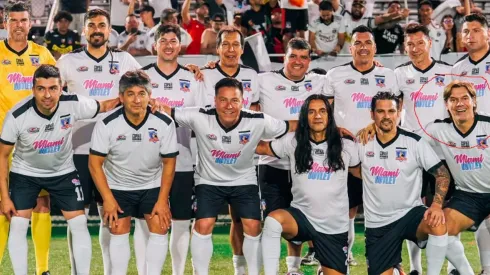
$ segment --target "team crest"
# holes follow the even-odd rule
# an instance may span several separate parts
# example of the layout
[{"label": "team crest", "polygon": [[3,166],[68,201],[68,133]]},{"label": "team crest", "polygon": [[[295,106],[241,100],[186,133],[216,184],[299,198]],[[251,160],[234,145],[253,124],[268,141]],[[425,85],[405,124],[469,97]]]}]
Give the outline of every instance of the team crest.
[{"label": "team crest", "polygon": [[400,161],[401,162],[406,161],[407,159],[407,149],[405,148],[396,148],[396,160]]},{"label": "team crest", "polygon": [[487,142],[487,137],[485,136],[478,136],[476,137],[477,147],[480,149],[484,149],[488,147]]},{"label": "team crest", "polygon": [[60,119],[61,125],[61,129],[65,129],[64,130],[71,128],[69,127],[72,127],[71,122],[71,117],[69,116],[65,117],[64,117]]},{"label": "team crest", "polygon": [[251,92],[252,88],[251,90],[251,82],[247,81],[243,81],[242,83],[243,87],[243,90],[249,92]]},{"label": "team crest", "polygon": [[184,92],[190,92],[190,83],[189,81],[181,80],[180,81],[180,90]]},{"label": "team crest", "polygon": [[149,131],[149,141],[155,143],[159,141],[158,134],[157,135],[157,130],[155,129],[150,128],[148,129]]},{"label": "team crest", "polygon": [[111,74],[119,74],[120,70],[119,72],[119,63],[117,62],[109,62],[109,69]]},{"label": "team crest", "polygon": [[33,66],[40,66],[40,63],[39,56],[35,55],[37,56],[30,56],[30,60]]},{"label": "team crest", "polygon": [[490,74],[490,64],[487,63],[485,69],[485,73]]},{"label": "team crest", "polygon": [[5,59],[2,61],[2,65],[10,65],[11,63],[11,61],[7,59]]},{"label": "team crest", "polygon": [[239,132],[239,143],[243,145],[248,143],[250,139],[250,132]]},{"label": "team crest", "polygon": [[386,86],[385,84],[385,80],[384,76],[375,76],[376,86],[380,87],[381,88],[385,87]]},{"label": "team crest", "polygon": [[310,92],[311,90],[312,92],[312,84],[309,82],[308,82],[304,84],[306,91]]},{"label": "team crest", "polygon": [[416,81],[412,78],[408,79],[406,81],[407,86],[408,85],[412,84]]},{"label": "team crest", "polygon": [[444,86],[444,76],[440,75],[436,75],[435,82],[436,80],[436,85],[442,87]]}]

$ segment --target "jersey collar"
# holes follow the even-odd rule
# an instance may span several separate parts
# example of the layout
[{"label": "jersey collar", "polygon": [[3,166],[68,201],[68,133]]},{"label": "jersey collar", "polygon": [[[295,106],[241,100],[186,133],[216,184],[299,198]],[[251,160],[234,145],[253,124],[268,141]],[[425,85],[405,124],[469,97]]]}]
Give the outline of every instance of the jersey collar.
[{"label": "jersey collar", "polygon": [[226,77],[237,78],[235,77],[239,74],[241,67],[239,64],[238,67],[236,71],[233,75],[229,75],[223,71],[219,63],[219,60],[217,64],[216,62],[216,68],[220,73]]},{"label": "jersey collar", "polygon": [[485,55],[480,59],[477,61],[472,60],[470,56],[468,54],[468,58],[469,62],[473,64],[473,65],[477,65],[482,61],[487,58],[490,54],[490,48]]},{"label": "jersey collar", "polygon": [[87,47],[84,47],[83,49],[87,56],[96,62],[99,63],[106,58],[110,51],[107,47],[105,54],[100,57],[101,58],[96,58],[89,53],[87,49]]},{"label": "jersey collar", "polygon": [[284,72],[284,68],[283,68],[279,71],[282,76],[286,79],[295,83],[299,83],[303,82],[306,76],[306,73],[301,80],[295,81],[290,79],[286,76]]},{"label": "jersey collar", "polygon": [[146,122],[148,118],[151,111],[150,107],[147,107],[146,114],[143,120],[140,124],[136,125],[131,122],[130,121],[127,117],[123,106],[122,110],[123,116],[127,124],[131,127],[136,130],[139,130]]},{"label": "jersey collar", "polygon": [[366,71],[362,72],[361,72],[356,68],[355,67],[353,63],[353,61],[351,61],[350,64],[353,69],[358,72],[362,74],[363,75],[364,75],[368,74],[374,70],[376,66],[373,64],[371,68]]},{"label": "jersey collar", "polygon": [[319,142],[314,141],[311,137],[309,139],[311,143],[316,144],[314,145],[319,145],[323,143],[327,142],[327,138]]},{"label": "jersey collar", "polygon": [[54,111],[51,115],[46,115],[40,112],[35,102],[35,98],[32,98],[32,104],[33,108],[37,114],[38,115],[42,118],[46,119],[46,120],[50,121],[51,119],[56,113],[59,107],[59,101],[58,103],[55,110]]},{"label": "jersey collar", "polygon": [[237,122],[232,126],[229,128],[227,128],[223,125],[221,123],[219,119],[218,114],[215,108],[215,116],[218,124],[223,131],[225,131],[225,133],[228,133],[235,129],[240,123],[242,119],[243,115],[243,113],[241,110],[240,113],[239,118]]},{"label": "jersey collar", "polygon": [[433,68],[436,63],[436,62],[432,57],[432,63],[424,70],[418,68],[418,66],[417,68],[413,62],[411,62],[411,63],[414,69],[424,74]]},{"label": "jersey collar", "polygon": [[23,55],[27,50],[29,46],[29,42],[28,42],[26,47],[25,48],[18,52],[14,50],[14,49],[9,46],[7,39],[5,39],[4,42],[5,45],[8,50],[13,53],[19,56]]},{"label": "jersey collar", "polygon": [[376,139],[378,143],[383,149],[389,146],[395,142],[399,136],[400,130],[397,126],[397,131],[395,136],[389,141],[388,142],[383,144],[378,138],[377,134],[376,136]]},{"label": "jersey collar", "polygon": [[156,72],[161,76],[167,80],[168,80],[177,74],[181,68],[181,66],[179,63],[175,71],[173,72],[169,75],[167,75],[161,71],[158,67],[156,63],[154,63],[154,67]]},{"label": "jersey collar", "polygon": [[477,113],[475,113],[473,125],[471,127],[466,133],[462,133],[456,126],[454,122],[452,123],[455,130],[461,137],[465,138],[470,135],[475,128],[480,117],[479,116]]}]

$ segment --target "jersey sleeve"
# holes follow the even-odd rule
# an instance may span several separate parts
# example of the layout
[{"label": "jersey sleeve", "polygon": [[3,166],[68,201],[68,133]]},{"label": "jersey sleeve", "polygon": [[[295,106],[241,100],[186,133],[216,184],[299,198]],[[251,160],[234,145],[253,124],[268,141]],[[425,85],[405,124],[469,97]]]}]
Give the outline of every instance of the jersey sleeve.
[{"label": "jersey sleeve", "polygon": [[288,134],[279,139],[274,140],[270,142],[270,148],[273,154],[278,158],[282,158],[289,157],[294,154],[295,146],[293,146],[294,134],[295,133],[288,133]]},{"label": "jersey sleeve", "polygon": [[16,124],[15,118],[13,117],[12,113],[9,112],[6,117],[4,121],[2,131],[0,137],[0,142],[7,145],[14,145],[16,142],[20,134],[19,130]]},{"label": "jersey sleeve", "polygon": [[129,54],[127,54],[127,67],[129,71],[137,70],[141,69],[141,65],[137,62],[135,58]]},{"label": "jersey sleeve", "polygon": [[262,138],[262,139],[266,139],[279,138],[283,136],[288,132],[289,128],[289,123],[286,121],[280,120],[272,117],[264,113],[264,132]]},{"label": "jersey sleeve", "polygon": [[80,95],[76,95],[78,99],[75,110],[76,114],[76,120],[80,120],[93,118],[99,113],[100,107],[100,103],[96,100],[83,96]]},{"label": "jersey sleeve", "polygon": [[50,31],[46,33],[44,37],[44,43],[46,44],[46,48],[50,50],[51,50],[53,45],[52,44],[52,37],[51,33],[53,32]]},{"label": "jersey sleeve", "polygon": [[199,106],[203,107],[205,106],[206,96],[203,92],[203,90],[201,86],[203,86],[203,83],[195,80],[193,77],[191,80],[191,92],[193,93],[194,97],[194,106]]},{"label": "jersey sleeve", "polygon": [[194,122],[196,120],[199,110],[200,107],[188,107],[184,108],[172,109],[172,113],[171,115],[175,122],[177,127],[185,127],[190,129],[193,130]]},{"label": "jersey sleeve", "polygon": [[61,78],[62,86],[66,85],[66,79],[68,79],[68,71],[66,66],[67,62],[66,62],[69,56],[69,54],[63,56],[61,56],[56,63],[56,66],[59,70]]},{"label": "jersey sleeve", "polygon": [[177,140],[175,122],[173,121],[169,124],[165,126],[167,126],[162,138],[161,137],[160,144],[160,156],[163,158],[171,158],[175,157],[179,154]]},{"label": "jersey sleeve", "polygon": [[313,21],[311,25],[308,25],[308,31],[313,32],[311,33],[316,33],[317,31],[317,26],[316,21]]},{"label": "jersey sleeve", "polygon": [[424,129],[421,128],[415,131],[415,133],[421,136],[430,146],[435,147],[439,145],[437,141],[432,138],[433,137],[437,138],[436,134],[440,131],[438,123],[432,122],[431,122],[426,126],[425,131],[424,133]]},{"label": "jersey sleeve", "polygon": [[251,103],[254,104],[254,103],[258,103],[260,99],[260,93],[258,80],[258,76],[259,75],[255,74],[251,81],[253,96],[252,94],[252,99]]},{"label": "jersey sleeve", "polygon": [[324,81],[325,81],[323,89],[323,94],[328,97],[331,98],[333,98],[335,94],[335,90],[333,85],[332,78],[331,73],[332,75],[332,70],[329,70],[326,75]]},{"label": "jersey sleeve", "polygon": [[42,64],[56,65],[56,61],[52,54],[51,53],[47,48],[44,48],[43,54],[44,56],[43,62]]},{"label": "jersey sleeve", "polygon": [[339,33],[346,33],[346,18],[347,14],[343,16],[341,21],[340,24]]},{"label": "jersey sleeve", "polygon": [[397,80],[395,75],[393,71],[390,70],[391,76],[390,78],[392,79],[391,87],[390,87],[392,92],[397,96],[400,96],[401,94],[401,93],[399,89]]},{"label": "jersey sleeve", "polygon": [[348,139],[343,139],[344,152],[348,154],[350,156],[348,166],[351,167],[355,167],[359,165],[360,164],[360,160],[358,150],[355,142]]},{"label": "jersey sleeve", "polygon": [[106,157],[110,150],[110,134],[106,124],[102,121],[104,117],[101,117],[97,122],[95,126],[92,134],[91,143],[90,154],[97,155],[97,156]]},{"label": "jersey sleeve", "polygon": [[417,143],[417,161],[419,165],[419,166],[423,167],[425,171],[429,172],[433,171],[438,168],[442,165],[442,162],[433,149],[426,140],[422,139],[420,139]]}]

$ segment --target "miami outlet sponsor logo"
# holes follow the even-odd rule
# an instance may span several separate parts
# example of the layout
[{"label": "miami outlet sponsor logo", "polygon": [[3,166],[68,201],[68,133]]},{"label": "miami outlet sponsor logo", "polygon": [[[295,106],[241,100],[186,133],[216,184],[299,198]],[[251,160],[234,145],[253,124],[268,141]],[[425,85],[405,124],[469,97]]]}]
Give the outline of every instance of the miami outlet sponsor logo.
[{"label": "miami outlet sponsor logo", "polygon": [[184,103],[184,98],[183,98],[179,100],[172,100],[166,97],[157,97],[156,100],[163,104],[168,106],[171,107],[183,107]]},{"label": "miami outlet sponsor logo", "polygon": [[304,100],[299,100],[296,98],[286,98],[283,102],[285,108],[289,108],[290,112],[290,114],[298,114],[300,111],[302,104],[303,106]]},{"label": "miami outlet sponsor logo", "polygon": [[114,81],[108,82],[99,82],[98,80],[92,79],[88,79],[90,80],[85,80],[83,84],[84,88],[89,91],[89,96],[109,96],[111,91],[114,86]]},{"label": "miami outlet sponsor logo", "polygon": [[31,90],[32,88],[33,77],[31,76],[24,76],[20,73],[9,73],[7,77],[7,81],[11,84],[13,85],[14,91],[25,90]]},{"label": "miami outlet sponsor logo", "polygon": [[467,171],[481,169],[484,159],[482,154],[481,153],[479,157],[470,157],[465,154],[459,154],[454,157],[456,163],[461,165],[461,169],[464,171]]},{"label": "miami outlet sponsor logo", "polygon": [[425,94],[419,91],[415,92],[412,92],[410,95],[411,100],[415,103],[415,107],[423,108],[427,108],[434,107],[435,102],[438,98],[438,94],[432,94],[434,95],[426,94]]},{"label": "miami outlet sponsor logo", "polygon": [[64,143],[64,136],[61,140],[55,141],[41,140],[33,142],[33,146],[35,150],[39,150],[38,154],[52,154],[60,151],[61,147]]},{"label": "miami outlet sponsor logo", "polygon": [[383,167],[377,166],[375,166],[370,168],[371,175],[374,176],[374,183],[377,184],[395,184],[396,180],[400,173],[399,169],[393,171],[387,170],[386,171]]},{"label": "miami outlet sponsor logo", "polygon": [[363,109],[369,109],[371,106],[372,97],[370,96],[368,96],[363,93],[355,93],[351,95],[352,101],[356,104],[356,108]]},{"label": "miami outlet sponsor logo", "polygon": [[220,164],[235,164],[238,158],[241,154],[241,151],[240,151],[236,153],[227,153],[221,150],[213,150],[215,149],[211,150],[212,157],[215,158],[215,163]]},{"label": "miami outlet sponsor logo", "polygon": [[485,83],[481,83],[483,84],[478,84],[474,85],[474,87],[476,91],[476,95],[477,97],[481,97],[485,95],[486,85]]},{"label": "miami outlet sponsor logo", "polygon": [[308,173],[308,179],[317,180],[329,180],[331,176],[331,169],[328,167],[323,166],[318,164],[319,163],[313,163],[311,168],[309,172]]}]

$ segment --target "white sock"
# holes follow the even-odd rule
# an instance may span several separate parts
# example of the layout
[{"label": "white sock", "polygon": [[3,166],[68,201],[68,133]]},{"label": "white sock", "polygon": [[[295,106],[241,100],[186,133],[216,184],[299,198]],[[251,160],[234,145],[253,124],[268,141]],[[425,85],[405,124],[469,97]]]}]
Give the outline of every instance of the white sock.
[{"label": "white sock", "polygon": [[104,270],[104,275],[111,275],[110,249],[110,238],[111,236],[110,231],[107,225],[105,225],[103,219],[104,215],[103,206],[99,205],[97,206],[100,219],[99,234],[99,243],[101,248]]},{"label": "white sock", "polygon": [[168,234],[160,235],[161,234],[150,233],[146,253],[146,265],[147,269],[145,275],[160,275],[162,272],[168,250]]},{"label": "white sock", "polygon": [[489,273],[490,273],[490,218],[485,219],[480,225],[478,229],[475,233],[475,235],[478,247],[480,257],[480,261],[482,269],[482,271]]},{"label": "white sock", "polygon": [[88,219],[90,208],[86,208],[84,209],[85,215],[87,218]]},{"label": "white sock", "polygon": [[233,261],[234,271],[234,275],[246,275],[246,267],[247,263],[244,256],[242,255],[233,255]]},{"label": "white sock", "polygon": [[[448,265],[447,263],[447,274],[450,274],[453,270],[457,270],[456,269],[453,264],[449,261],[447,261]],[[459,241],[461,237],[461,233],[460,233],[455,236]],[[449,238],[448,240],[448,246],[449,244]]]},{"label": "white sock", "polygon": [[213,253],[213,249],[212,234],[206,235],[202,235],[193,230],[193,235],[191,239],[191,250],[192,260],[193,266],[195,270],[195,274],[202,275],[208,275],[209,270],[209,266]]},{"label": "white sock", "polygon": [[[70,229],[68,225],[67,230],[67,238],[69,254],[70,261],[71,267],[71,274],[73,275],[77,275],[76,266],[75,261],[73,255],[73,247],[71,230]],[[85,215],[87,218],[88,221],[89,211],[90,210],[89,208],[85,208],[84,211],[85,211]]]},{"label": "white sock", "polygon": [[15,216],[11,218],[9,235],[8,242],[8,248],[14,274],[18,275],[27,275],[28,271],[28,243],[26,237],[29,225],[30,220],[22,217]]},{"label": "white sock", "polygon": [[410,263],[410,272],[415,270],[422,274],[422,258],[421,256],[422,252],[420,248],[413,242],[409,240],[406,240],[407,247]]},{"label": "white sock", "polygon": [[135,222],[135,229],[133,234],[134,250],[135,255],[136,259],[136,264],[139,275],[145,275],[147,270],[146,261],[146,254],[149,236],[150,234],[146,220],[142,219],[137,219],[136,217]]},{"label": "white sock", "polygon": [[127,275],[128,264],[130,259],[130,250],[129,237],[129,233],[126,234],[118,235],[111,234],[110,241],[110,251],[111,271],[111,275]]},{"label": "white sock", "polygon": [[172,220],[172,224],[170,238],[170,251],[172,262],[172,275],[183,275],[185,270],[185,265],[187,257],[189,247],[190,235],[190,220]]},{"label": "white sock", "polygon": [[92,244],[90,234],[88,230],[87,223],[87,219],[85,215],[81,215],[66,221],[71,231],[72,237],[73,251],[73,255],[77,269],[77,275],[90,275],[90,267],[92,252]]},{"label": "white sock", "polygon": [[273,218],[269,216],[265,220],[262,232],[262,239],[261,243],[264,268],[265,275],[277,275],[279,270],[279,263],[281,247],[281,235],[283,230],[281,225],[278,221]]},{"label": "white sock", "polygon": [[261,235],[255,237],[245,234],[244,235],[243,252],[245,257],[248,269],[248,275],[259,275],[262,264],[261,261],[262,257],[261,252],[261,241],[260,243]]},{"label": "white sock", "polygon": [[348,238],[348,256],[352,254],[352,248],[354,244],[355,238],[355,218],[351,219],[349,219],[349,223]]},{"label": "white sock", "polygon": [[460,273],[462,275],[473,275],[475,274],[464,253],[464,249],[463,245],[459,239],[455,236],[448,236],[448,246],[446,254],[447,259],[451,262]]},{"label": "white sock", "polygon": [[427,267],[427,275],[439,275],[441,272],[443,264],[444,264],[448,241],[448,237],[447,233],[441,236],[429,235],[428,242],[426,247]]},{"label": "white sock", "polygon": [[299,271],[301,262],[301,257],[291,256],[287,256],[286,259],[286,263],[288,271],[289,272],[295,272]]}]

